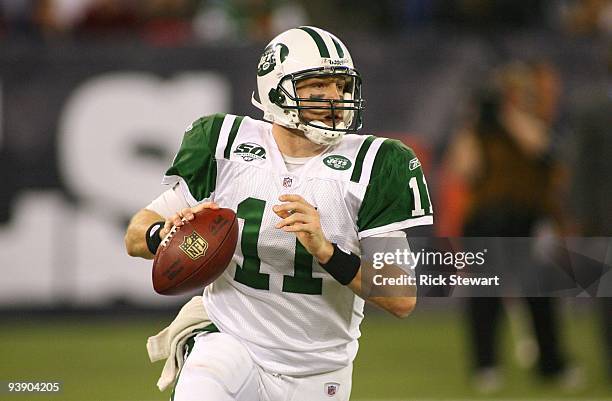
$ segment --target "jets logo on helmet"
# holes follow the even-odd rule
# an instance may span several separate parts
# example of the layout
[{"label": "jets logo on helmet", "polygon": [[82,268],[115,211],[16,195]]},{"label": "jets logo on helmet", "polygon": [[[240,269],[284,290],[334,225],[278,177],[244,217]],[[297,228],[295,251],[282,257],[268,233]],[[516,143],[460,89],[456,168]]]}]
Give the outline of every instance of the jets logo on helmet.
[{"label": "jets logo on helmet", "polygon": [[[304,26],[283,32],[271,41],[262,54],[257,71],[257,95],[253,94],[252,103],[264,112],[264,119],[291,129],[299,129],[310,140],[318,144],[325,145],[334,144],[340,141],[344,133],[358,131],[362,125],[362,114],[365,104],[361,90],[361,76],[354,67],[349,51],[339,39],[327,31],[315,27]],[[319,98],[299,98],[296,87],[297,83],[306,78],[329,77],[341,77],[345,83],[341,99]],[[301,110],[310,110],[337,116],[331,119],[331,126],[320,121],[308,121],[301,116]]]},{"label": "jets logo on helmet", "polygon": [[277,53],[281,64],[286,58],[289,52],[288,47],[281,43],[277,43],[275,46],[271,44],[267,46],[262,55],[259,63],[258,68],[257,75],[262,76],[267,74],[273,70],[276,66],[276,57]]}]

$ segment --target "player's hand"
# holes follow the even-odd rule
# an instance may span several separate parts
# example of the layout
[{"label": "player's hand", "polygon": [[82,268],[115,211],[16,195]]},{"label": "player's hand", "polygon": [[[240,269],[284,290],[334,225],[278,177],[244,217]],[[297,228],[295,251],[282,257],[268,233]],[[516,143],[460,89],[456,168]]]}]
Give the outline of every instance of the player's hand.
[{"label": "player's hand", "polygon": [[178,227],[183,225],[185,221],[189,221],[194,219],[194,214],[201,211],[205,209],[219,209],[219,205],[213,202],[206,202],[191,208],[185,208],[166,219],[164,226],[160,232],[160,237],[163,239],[169,233],[173,226],[177,226]]},{"label": "player's hand", "polygon": [[273,206],[273,210],[282,220],[275,227],[286,232],[291,232],[295,233],[298,239],[305,249],[316,258],[321,263],[327,263],[333,254],[333,246],[327,239],[324,234],[321,227],[319,213],[315,207],[311,205],[305,200],[300,195],[280,195],[279,200],[286,203]]}]

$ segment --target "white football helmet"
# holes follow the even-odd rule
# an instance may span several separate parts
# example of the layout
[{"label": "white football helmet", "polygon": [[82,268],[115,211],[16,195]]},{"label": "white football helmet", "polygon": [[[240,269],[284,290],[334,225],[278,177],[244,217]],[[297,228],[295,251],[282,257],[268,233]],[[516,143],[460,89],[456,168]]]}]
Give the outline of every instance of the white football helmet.
[{"label": "white football helmet", "polygon": [[[313,142],[323,145],[335,144],[340,141],[344,133],[358,131],[362,125],[362,111],[365,105],[361,90],[361,78],[354,66],[348,49],[337,37],[326,31],[315,27],[304,26],[285,31],[273,39],[266,47],[259,62],[257,73],[257,94],[253,93],[252,103],[264,112],[264,120],[304,132],[306,137]],[[346,84],[344,90],[343,99],[326,99],[298,98],[296,84],[299,80],[321,76],[327,77],[339,75],[345,78]],[[333,114],[338,110],[342,110],[342,119],[338,124],[334,118],[332,127],[320,121],[305,121],[300,118],[300,110],[311,109],[327,111]],[[302,102],[308,102],[310,106],[304,106]],[[320,106],[311,105],[318,102]]]}]

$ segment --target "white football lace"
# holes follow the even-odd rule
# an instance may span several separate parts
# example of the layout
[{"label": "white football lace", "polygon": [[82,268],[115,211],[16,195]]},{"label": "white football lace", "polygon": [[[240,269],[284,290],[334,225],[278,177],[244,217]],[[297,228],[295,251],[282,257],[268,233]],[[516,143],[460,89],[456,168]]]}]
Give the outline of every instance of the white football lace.
[{"label": "white football lace", "polygon": [[164,238],[160,244],[160,246],[166,247],[170,241],[173,236],[176,232],[178,228],[177,226],[173,226],[169,232]]},{"label": "white football lace", "polygon": [[[160,244],[160,246],[166,247],[178,229],[178,227],[174,225],[173,226],[169,232],[164,238]],[[183,217],[181,221],[185,222],[188,220],[187,219]]]}]

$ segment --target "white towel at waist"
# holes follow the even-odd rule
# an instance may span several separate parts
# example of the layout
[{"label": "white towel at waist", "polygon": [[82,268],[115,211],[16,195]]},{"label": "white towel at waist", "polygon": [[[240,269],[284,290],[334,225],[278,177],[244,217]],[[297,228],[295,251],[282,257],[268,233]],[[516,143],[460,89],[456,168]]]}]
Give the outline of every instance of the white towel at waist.
[{"label": "white towel at waist", "polygon": [[152,363],[160,360],[167,359],[157,384],[158,388],[163,391],[174,383],[184,362],[184,346],[191,337],[196,334],[199,329],[202,329],[212,324],[203,305],[202,296],[195,296],[183,306],[176,317],[169,326],[165,328],[156,335],[148,338],[147,343],[147,352]]}]

